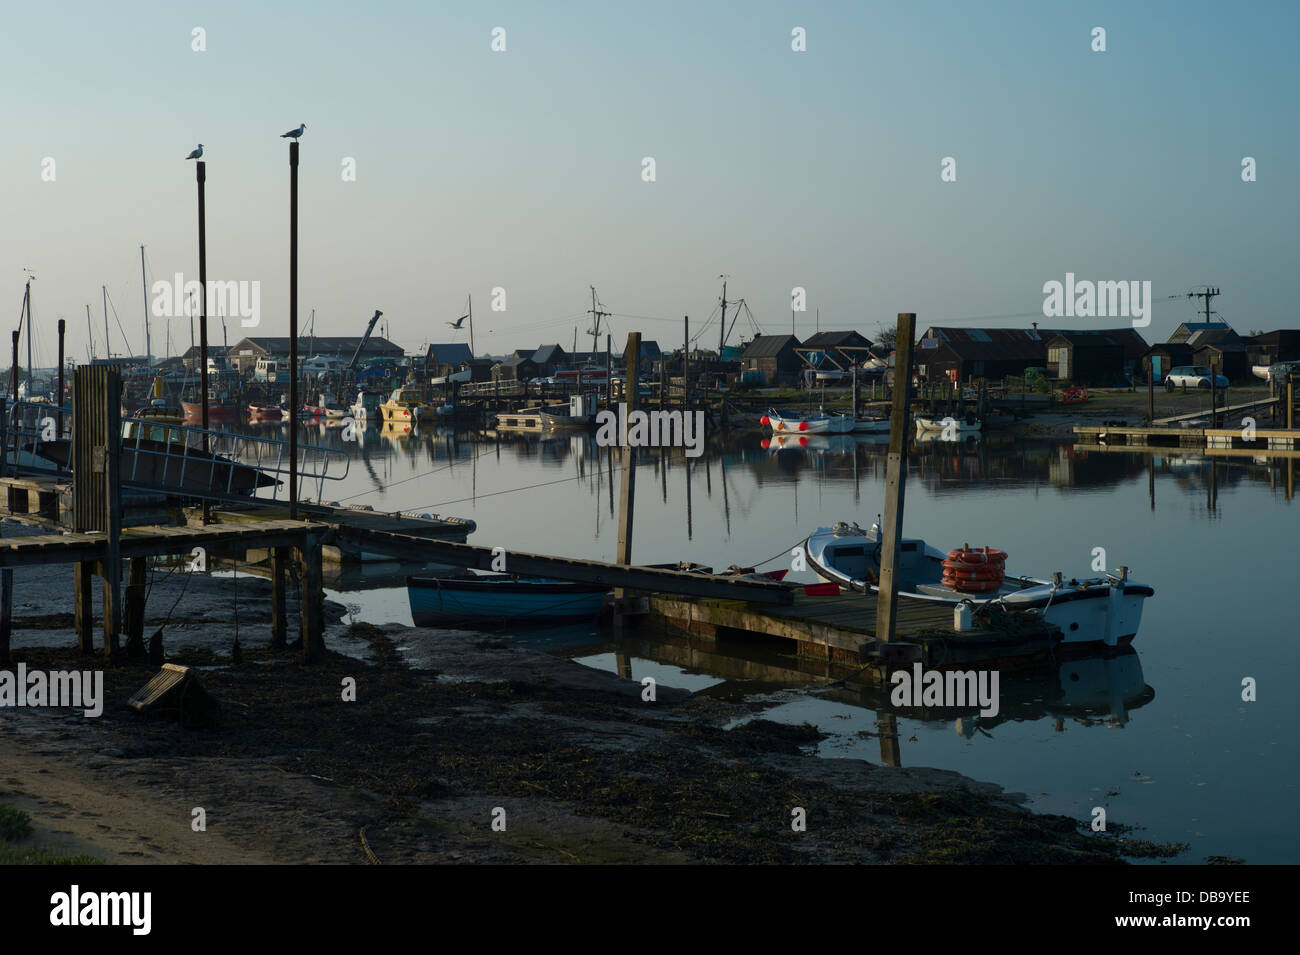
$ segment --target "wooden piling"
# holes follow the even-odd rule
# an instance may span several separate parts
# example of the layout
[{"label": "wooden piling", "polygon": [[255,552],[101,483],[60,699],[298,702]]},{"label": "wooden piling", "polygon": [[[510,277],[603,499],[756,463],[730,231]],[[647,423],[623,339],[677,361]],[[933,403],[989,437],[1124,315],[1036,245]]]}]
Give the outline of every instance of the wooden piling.
[{"label": "wooden piling", "polygon": [[298,188],[299,142],[295,137],[290,143],[289,160],[290,170],[290,282],[289,325],[290,385],[289,466],[289,494],[288,517],[292,520],[297,518],[298,489],[297,473],[298,459],[298,427],[297,418],[299,403],[298,376]]},{"label": "wooden piling", "polygon": [[[10,649],[12,630],[13,569],[7,568],[0,570],[0,666],[8,666],[10,662]],[[3,532],[2,524],[0,525],[0,536]]]},{"label": "wooden piling", "polygon": [[[622,465],[616,562],[621,565],[630,565],[633,529],[635,482],[636,448],[626,445],[622,448]],[[629,419],[636,407],[639,395],[639,367],[641,332],[630,332],[625,351],[626,374],[624,399]],[[621,601],[628,596],[623,588],[616,588],[615,599]]]},{"label": "wooden piling", "polygon": [[276,547],[271,550],[272,614],[271,649],[282,650],[287,646],[286,578],[289,555],[285,548]]},{"label": "wooden piling", "polygon": [[308,534],[301,552],[303,565],[302,584],[303,650],[303,661],[311,662],[319,658],[324,652],[323,629],[322,548],[322,538],[317,534]]},{"label": "wooden piling", "polygon": [[128,658],[142,659],[147,655],[143,639],[146,583],[146,558],[134,557],[129,560],[128,584],[126,588],[124,601],[126,642],[125,651]]},{"label": "wooden piling", "polygon": [[909,400],[916,315],[912,313],[900,313],[898,317],[891,424],[885,492],[886,501],[881,532],[881,552],[879,592],[875,637],[884,643],[893,638],[896,624],[898,581],[895,573],[902,534],[910,416]]},{"label": "wooden piling", "polygon": [[79,649],[82,653],[89,654],[94,653],[94,625],[92,581],[94,566],[94,561],[79,561],[74,566],[74,617]]}]

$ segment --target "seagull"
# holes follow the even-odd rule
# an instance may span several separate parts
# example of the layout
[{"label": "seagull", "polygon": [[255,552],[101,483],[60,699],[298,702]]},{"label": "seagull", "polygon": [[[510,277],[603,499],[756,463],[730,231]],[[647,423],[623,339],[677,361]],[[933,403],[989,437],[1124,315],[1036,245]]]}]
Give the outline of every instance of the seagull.
[{"label": "seagull", "polygon": [[301,123],[299,127],[282,134],[280,138],[292,138],[296,140],[301,137],[305,130],[305,123]]},{"label": "seagull", "polygon": [[203,145],[200,143],[186,158],[187,161],[192,159],[196,160],[199,159],[203,154]]},{"label": "seagull", "polygon": [[461,329],[468,315],[461,317],[454,322],[445,322],[451,327],[457,330]]}]

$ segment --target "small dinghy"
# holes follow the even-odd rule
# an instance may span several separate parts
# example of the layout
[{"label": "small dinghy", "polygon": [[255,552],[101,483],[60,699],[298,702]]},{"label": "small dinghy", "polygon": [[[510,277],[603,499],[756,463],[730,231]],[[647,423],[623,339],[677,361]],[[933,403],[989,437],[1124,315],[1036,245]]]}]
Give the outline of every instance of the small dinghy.
[{"label": "small dinghy", "polygon": [[[1137,633],[1145,599],[1154,595],[1153,588],[1129,581],[1127,567],[1098,578],[1065,580],[1059,573],[1049,579],[1009,576],[1005,571],[1005,553],[990,549],[957,548],[945,554],[918,539],[901,540],[897,572],[900,598],[953,607],[969,601],[974,611],[994,602],[1011,611],[1035,611],[1061,630],[1066,646],[1115,647],[1130,644]],[[833,527],[820,527],[803,542],[809,566],[823,579],[847,589],[877,591],[882,547],[879,524],[866,529],[840,522]]]},{"label": "small dinghy", "polygon": [[774,409],[770,409],[760,420],[762,424],[770,426],[773,433],[828,434],[847,434],[854,430],[856,422],[853,417],[845,414],[820,412],[816,414],[801,415],[788,413]]},{"label": "small dinghy", "polygon": [[609,588],[604,586],[505,574],[460,578],[407,578],[408,600],[415,625],[474,628],[501,623],[550,623],[591,619],[598,613]]}]

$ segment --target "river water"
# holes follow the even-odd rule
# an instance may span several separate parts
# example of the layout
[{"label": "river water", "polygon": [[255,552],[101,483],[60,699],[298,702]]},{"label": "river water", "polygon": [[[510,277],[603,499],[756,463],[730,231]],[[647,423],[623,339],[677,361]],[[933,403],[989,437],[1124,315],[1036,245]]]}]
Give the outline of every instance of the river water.
[{"label": "river water", "polygon": [[[1300,747],[1296,741],[1300,587],[1296,589],[1297,502],[1287,495],[1289,463],[1242,457],[1212,461],[1178,452],[1152,455],[1088,451],[1055,440],[991,436],[958,444],[921,444],[912,452],[904,530],[945,550],[964,542],[1006,549],[1013,573],[1088,575],[1099,547],[1109,568],[1127,564],[1134,580],[1154,586],[1132,654],[1070,661],[1023,675],[1004,674],[999,715],[900,710],[897,720],[902,765],[947,768],[1027,794],[1033,807],[1089,820],[1100,805],[1110,821],[1137,827],[1136,838],[1191,844],[1175,861],[1195,863],[1216,855],[1260,863],[1300,863],[1300,833],[1286,821],[1297,803]],[[324,487],[324,500],[471,518],[479,525],[472,544],[613,561],[616,547],[620,460],[588,437],[456,437],[448,429],[396,435],[372,426],[346,443],[337,429],[304,427],[302,441],[341,447],[351,458],[347,477]],[[751,434],[712,439],[703,456],[690,461],[680,452],[642,451],[637,471],[633,558],[638,564],[688,560],[710,565],[789,566],[789,552],[811,529],[843,520],[869,525],[883,508],[884,445],[844,438],[776,451]],[[594,626],[577,626],[516,637],[559,648],[588,665],[705,693],[767,700],[766,718],[813,723],[831,735],[817,747],[822,757],[881,759],[879,711],[890,712],[882,693],[829,685],[831,674],[776,648],[727,643],[707,652],[647,641],[618,645]],[[330,593],[372,623],[412,623],[398,568],[374,567],[361,585]],[[1256,682],[1257,701],[1242,700],[1246,680]]]}]

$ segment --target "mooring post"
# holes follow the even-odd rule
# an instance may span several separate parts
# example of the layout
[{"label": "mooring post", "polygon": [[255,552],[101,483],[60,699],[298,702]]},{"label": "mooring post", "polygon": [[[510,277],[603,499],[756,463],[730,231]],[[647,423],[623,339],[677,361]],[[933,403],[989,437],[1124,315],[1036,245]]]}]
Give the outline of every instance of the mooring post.
[{"label": "mooring post", "polygon": [[893,639],[896,624],[898,583],[896,574],[897,558],[901,542],[904,507],[909,421],[909,394],[912,371],[913,345],[916,313],[900,313],[898,317],[890,439],[887,461],[885,504],[881,533],[881,555],[875,636],[878,641],[887,642]]},{"label": "mooring post", "polygon": [[1287,376],[1286,399],[1286,421],[1288,430],[1294,430],[1294,410],[1295,406],[1294,385],[1294,375],[1289,372]]},{"label": "mooring post", "polygon": [[1148,356],[1145,361],[1147,384],[1147,423],[1149,427],[1154,422],[1154,392],[1153,367],[1151,358]]},{"label": "mooring post", "polygon": [[[620,488],[620,503],[616,562],[624,567],[631,564],[635,484],[636,448],[625,443],[622,451],[623,461]],[[625,353],[626,372],[625,377],[624,400],[626,404],[626,414],[629,420],[636,407],[639,394],[638,380],[641,332],[630,332],[628,338]],[[628,598],[624,588],[615,588],[615,624],[621,628],[622,624],[621,604]]]},{"label": "mooring post", "polygon": [[324,651],[323,634],[322,546],[321,536],[310,532],[306,537],[302,553],[303,567],[302,586],[303,642],[303,660],[310,663],[319,658]]},{"label": "mooring post", "polygon": [[89,654],[94,653],[94,634],[93,593],[92,586],[94,566],[94,561],[79,561],[74,566],[74,617],[79,649],[82,653]]},{"label": "mooring post", "polygon": [[283,547],[272,548],[271,557],[272,589],[272,616],[271,647],[278,650],[286,648],[287,642],[286,591],[286,578],[288,555]]},{"label": "mooring post", "polygon": [[121,606],[121,565],[120,548],[122,512],[121,507],[120,464],[121,436],[121,378],[116,369],[112,369],[106,381],[107,402],[104,410],[106,429],[104,437],[104,473],[106,552],[101,570],[103,579],[104,654],[109,660],[118,654],[122,619]]},{"label": "mooring post", "polygon": [[146,581],[146,558],[130,558],[128,581],[125,596],[125,628],[126,640],[125,651],[128,658],[143,659],[147,654],[143,639]]},{"label": "mooring post", "polygon": [[290,141],[290,294],[289,313],[290,395],[289,458],[290,479],[288,518],[294,521],[297,517],[298,491],[297,471],[298,459],[298,423],[297,419],[299,403],[298,383],[298,188],[299,143],[296,138]]},{"label": "mooring post", "polygon": [[[8,666],[10,662],[10,647],[12,628],[13,573],[11,568],[7,567],[0,569],[0,666]],[[0,523],[0,536],[3,536],[3,525]]]}]

